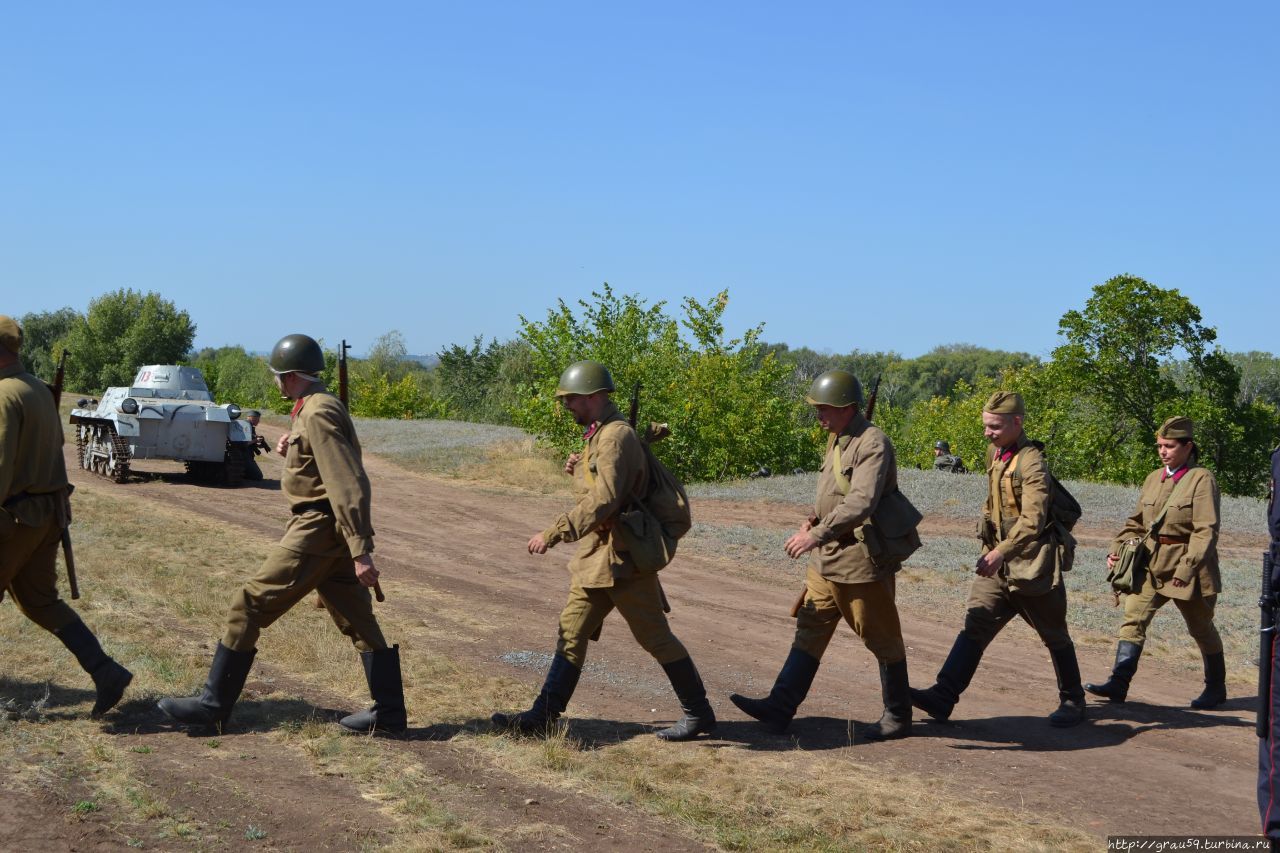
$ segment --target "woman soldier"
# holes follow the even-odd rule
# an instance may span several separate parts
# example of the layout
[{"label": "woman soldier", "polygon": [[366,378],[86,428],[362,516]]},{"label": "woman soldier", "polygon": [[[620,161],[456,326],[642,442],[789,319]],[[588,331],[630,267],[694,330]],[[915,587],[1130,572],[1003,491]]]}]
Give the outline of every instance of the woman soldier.
[{"label": "woman soldier", "polygon": [[1131,537],[1141,537],[1151,556],[1140,589],[1126,597],[1114,668],[1109,679],[1101,684],[1084,684],[1087,691],[1115,702],[1124,702],[1141,654],[1146,633],[1155,614],[1170,598],[1175,602],[1204,658],[1205,690],[1189,704],[1195,709],[1210,709],[1226,700],[1224,650],[1212,617],[1221,582],[1216,548],[1219,528],[1219,491],[1213,473],[1198,465],[1198,449],[1193,439],[1193,421],[1182,416],[1167,419],[1156,433],[1157,453],[1164,464],[1145,479],[1136,509],[1113,544],[1107,566],[1114,567],[1122,544]]}]

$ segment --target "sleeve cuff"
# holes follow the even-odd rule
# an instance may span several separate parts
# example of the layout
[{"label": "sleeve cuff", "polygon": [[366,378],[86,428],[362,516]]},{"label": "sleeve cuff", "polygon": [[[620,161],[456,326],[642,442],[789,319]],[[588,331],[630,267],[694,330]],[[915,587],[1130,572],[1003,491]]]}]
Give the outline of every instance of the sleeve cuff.
[{"label": "sleeve cuff", "polygon": [[348,546],[353,558],[372,553],[374,549],[372,536],[348,536],[347,541]]}]

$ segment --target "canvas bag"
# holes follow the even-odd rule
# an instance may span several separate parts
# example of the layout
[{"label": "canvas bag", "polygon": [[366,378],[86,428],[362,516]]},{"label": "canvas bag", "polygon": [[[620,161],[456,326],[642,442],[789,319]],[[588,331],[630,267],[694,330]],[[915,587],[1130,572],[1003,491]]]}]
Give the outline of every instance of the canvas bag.
[{"label": "canvas bag", "polygon": [[630,508],[620,513],[613,528],[616,550],[628,552],[637,570],[641,572],[657,572],[669,564],[675,555],[678,541],[692,528],[692,516],[687,494],[682,484],[654,454],[650,444],[668,435],[665,425],[652,425],[640,436],[648,470],[648,488],[644,497],[633,502]]}]

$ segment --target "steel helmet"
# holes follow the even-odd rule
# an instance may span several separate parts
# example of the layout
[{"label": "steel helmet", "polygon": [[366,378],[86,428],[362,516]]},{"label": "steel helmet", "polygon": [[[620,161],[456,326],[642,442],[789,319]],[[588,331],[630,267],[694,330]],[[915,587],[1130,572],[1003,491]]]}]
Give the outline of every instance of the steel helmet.
[{"label": "steel helmet", "polygon": [[812,405],[827,405],[841,408],[853,405],[861,406],[863,402],[863,391],[858,379],[846,371],[837,369],[824,372],[814,380],[804,401]]},{"label": "steel helmet", "polygon": [[324,356],[319,344],[315,339],[303,334],[290,334],[282,338],[275,344],[269,359],[270,369],[277,375],[292,372],[299,372],[316,375],[323,371],[325,364]]},{"label": "steel helmet", "polygon": [[573,363],[565,369],[559,380],[556,392],[556,398],[572,394],[587,395],[603,390],[612,393],[615,389],[614,381],[608,369],[602,364],[595,361],[586,360]]},{"label": "steel helmet", "polygon": [[935,449],[943,451],[945,453],[950,453],[950,447],[948,442],[944,440],[937,440],[934,445]]}]

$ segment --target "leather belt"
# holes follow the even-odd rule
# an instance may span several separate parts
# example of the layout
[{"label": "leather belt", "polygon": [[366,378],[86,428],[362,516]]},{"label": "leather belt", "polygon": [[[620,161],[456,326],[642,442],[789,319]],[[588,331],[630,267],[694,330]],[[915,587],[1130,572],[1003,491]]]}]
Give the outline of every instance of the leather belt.
[{"label": "leather belt", "polygon": [[292,508],[292,514],[299,515],[307,512],[316,511],[330,515],[334,514],[330,501],[326,499],[301,504]]},{"label": "leather belt", "polygon": [[1189,544],[1189,536],[1177,536],[1157,535],[1157,543],[1163,545],[1178,544]]}]

